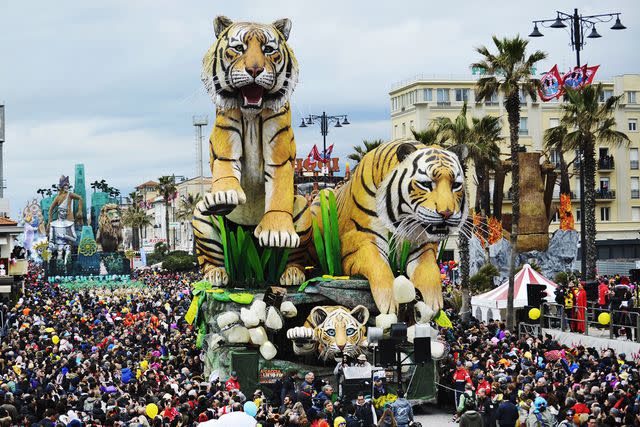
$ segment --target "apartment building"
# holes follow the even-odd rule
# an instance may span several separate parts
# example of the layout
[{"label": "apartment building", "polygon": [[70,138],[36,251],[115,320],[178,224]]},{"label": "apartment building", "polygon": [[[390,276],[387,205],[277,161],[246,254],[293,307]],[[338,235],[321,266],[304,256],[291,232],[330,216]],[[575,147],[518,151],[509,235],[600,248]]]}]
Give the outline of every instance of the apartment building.
[{"label": "apartment building", "polygon": [[[629,146],[619,147],[597,146],[598,171],[596,178],[597,192],[597,239],[600,258],[640,258],[640,176],[639,163],[640,133],[637,126],[640,115],[640,73],[601,79],[604,90],[602,101],[611,96],[623,95],[615,116],[618,130],[626,132],[631,141]],[[397,84],[390,91],[392,135],[394,139],[412,138],[411,130],[425,130],[435,117],[456,117],[464,102],[468,102],[468,117],[481,117],[485,115],[494,115],[503,118],[503,134],[505,141],[500,150],[505,157],[509,156],[507,115],[501,95],[496,95],[488,101],[476,102],[474,88],[478,75],[454,76],[420,75]],[[561,100],[546,102],[533,100],[522,91],[520,95],[521,107],[520,132],[520,143],[529,151],[543,152],[543,135],[545,130],[558,125],[561,114]],[[579,207],[579,162],[575,162],[570,169],[574,216],[578,220],[575,227],[579,228],[581,215]],[[512,185],[507,175],[503,212],[510,212],[511,201],[506,190]],[[475,186],[471,172],[467,178],[472,203],[475,199]],[[551,162],[558,163],[558,152],[544,153]],[[558,219],[556,215],[551,221],[550,232],[558,228]],[[566,162],[573,162],[576,153],[565,153]],[[555,199],[560,194],[556,186]]]}]

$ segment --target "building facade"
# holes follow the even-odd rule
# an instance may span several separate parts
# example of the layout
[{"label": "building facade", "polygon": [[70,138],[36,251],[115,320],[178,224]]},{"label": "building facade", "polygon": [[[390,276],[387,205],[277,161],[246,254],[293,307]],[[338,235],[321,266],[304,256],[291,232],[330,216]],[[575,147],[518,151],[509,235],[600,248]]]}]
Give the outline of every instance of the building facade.
[{"label": "building facade", "polygon": [[[596,182],[598,192],[596,213],[598,250],[601,259],[616,258],[640,258],[640,176],[639,163],[640,133],[637,126],[640,116],[640,74],[614,76],[601,81],[604,91],[602,101],[611,96],[623,95],[615,114],[617,129],[626,133],[631,141],[630,146],[616,147],[599,145],[596,150],[598,167]],[[500,146],[503,158],[509,157],[507,115],[501,95],[496,95],[490,101],[476,102],[474,91],[477,76],[435,76],[421,75],[395,85],[390,92],[392,135],[394,139],[412,138],[412,129],[419,131],[426,130],[435,117],[454,117],[458,115],[463,104],[467,102],[469,118],[490,115],[502,117],[504,143]],[[562,99],[544,103],[539,99],[534,101],[527,95],[521,92],[520,144],[531,152],[542,152],[553,163],[558,164],[558,153],[545,151],[543,145],[544,130],[559,125]],[[579,195],[580,191],[579,164],[573,164],[569,171],[571,176],[572,206],[576,220],[576,229],[580,227]],[[510,176],[506,176],[503,212],[511,212],[508,191],[511,185]],[[475,200],[475,181],[471,171],[467,177],[467,187],[470,193],[470,204]],[[555,231],[560,224],[555,214],[550,223],[550,232]],[[565,153],[565,161],[572,164],[576,153]],[[557,183],[554,198],[557,202],[559,190]]]}]

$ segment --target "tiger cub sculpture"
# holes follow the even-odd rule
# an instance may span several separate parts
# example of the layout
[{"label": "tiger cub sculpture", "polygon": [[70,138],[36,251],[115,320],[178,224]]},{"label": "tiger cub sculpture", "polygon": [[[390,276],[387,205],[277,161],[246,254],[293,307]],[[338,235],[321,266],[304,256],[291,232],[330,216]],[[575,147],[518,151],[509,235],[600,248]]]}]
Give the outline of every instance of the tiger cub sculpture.
[{"label": "tiger cub sculpture", "polygon": [[366,339],[366,325],[370,314],[366,307],[359,305],[351,310],[342,306],[318,306],[313,309],[305,322],[304,326],[292,328],[287,331],[287,338],[293,340],[293,347],[295,355],[311,355],[317,352],[320,359],[324,360],[335,359],[345,355],[351,357],[357,357],[363,351],[367,344]]},{"label": "tiger cub sculpture", "polygon": [[[383,144],[365,155],[348,181],[335,192],[337,202],[338,220],[343,272],[348,275],[363,275],[370,283],[372,296],[379,311],[383,314],[396,313],[397,307],[393,294],[394,273],[388,263],[390,238],[391,234],[395,242],[410,241],[412,245],[406,267],[407,275],[428,306],[436,313],[443,305],[440,272],[436,259],[439,242],[462,226],[468,215],[465,193],[463,170],[456,155],[438,147],[426,146],[416,141],[395,141]],[[322,217],[317,197],[312,204],[311,211],[302,221],[309,224],[315,218],[322,232]]]},{"label": "tiger cub sculpture", "polygon": [[[296,148],[291,122],[289,99],[297,83],[298,64],[287,42],[291,27],[290,19],[281,19],[269,25],[234,21],[220,15],[214,21],[216,40],[203,58],[202,79],[206,88],[216,104],[216,117],[210,140],[210,164],[212,175],[211,189],[197,205],[192,223],[194,229],[196,253],[205,278],[215,286],[227,285],[228,281],[219,228],[210,215],[224,215],[230,223],[255,228],[255,237],[262,246],[291,248],[299,246],[300,237],[294,225],[293,170]],[[288,268],[283,275],[282,284],[293,285],[301,283],[305,277],[299,270]]]}]

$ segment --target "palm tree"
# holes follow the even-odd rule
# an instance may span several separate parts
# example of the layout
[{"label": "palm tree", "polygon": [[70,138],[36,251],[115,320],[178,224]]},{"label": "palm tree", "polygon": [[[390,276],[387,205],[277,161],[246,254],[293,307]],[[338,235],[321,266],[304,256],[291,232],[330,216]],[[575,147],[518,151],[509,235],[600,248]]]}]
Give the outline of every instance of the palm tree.
[{"label": "palm tree", "polygon": [[132,228],[132,245],[134,250],[140,250],[140,242],[143,228],[152,224],[152,220],[151,216],[147,215],[138,204],[133,204],[127,208],[123,214],[122,221],[124,225]]},{"label": "palm tree", "polygon": [[614,116],[615,110],[623,95],[613,96],[602,102],[603,96],[602,84],[583,87],[578,90],[567,89],[568,102],[561,105],[562,114],[559,126],[548,130],[549,139],[553,138],[557,140],[561,136],[562,149],[571,150],[580,150],[584,155],[579,167],[584,168],[584,211],[582,215],[582,223],[585,228],[585,247],[582,252],[586,259],[586,265],[585,280],[591,280],[595,279],[597,254],[595,241],[596,235],[596,221],[595,217],[596,201],[596,187],[595,183],[596,171],[596,161],[595,154],[596,144],[605,144],[611,146],[619,146],[631,142],[626,134],[615,129],[616,123]]},{"label": "palm tree", "polygon": [[516,267],[518,226],[520,208],[519,203],[519,165],[518,160],[519,142],[520,104],[519,94],[521,90],[529,94],[532,99],[536,99],[536,91],[540,84],[538,79],[532,78],[531,71],[537,62],[546,58],[546,53],[537,50],[527,57],[527,49],[528,41],[518,36],[512,39],[493,36],[493,41],[497,50],[497,54],[491,53],[485,45],[475,49],[483,58],[470,66],[481,71],[485,76],[478,79],[476,86],[476,100],[484,100],[489,99],[495,94],[500,93],[504,96],[509,125],[513,196],[512,207],[511,254],[510,259],[507,313],[507,328],[514,329],[515,321],[513,302],[514,296],[514,276]]},{"label": "palm tree", "polygon": [[354,170],[357,165],[368,152],[371,151],[379,146],[385,142],[381,139],[376,139],[374,140],[363,140],[362,145],[364,146],[354,146],[354,153],[348,154],[347,158],[352,160],[356,162],[356,164],[353,169]]},{"label": "palm tree", "polygon": [[[465,102],[460,112],[455,119],[444,117],[435,117],[430,126],[431,133],[426,132],[416,135],[434,141],[438,141],[446,148],[454,152],[460,160],[463,171],[466,177],[469,164],[469,160],[473,160],[476,168],[476,175],[479,173],[488,175],[489,165],[499,156],[499,149],[496,143],[500,138],[500,129],[499,118],[487,116],[479,119],[473,118],[471,127],[467,117],[467,105]],[[470,263],[469,244],[470,231],[467,224],[459,234],[458,245],[461,261],[461,283],[462,299],[461,316],[463,322],[468,322],[471,314],[470,302],[471,298],[469,282],[469,267]]]},{"label": "palm tree", "polygon": [[474,160],[476,180],[478,184],[475,206],[476,212],[481,212],[487,217],[491,215],[490,191],[489,173],[491,169],[495,169],[500,161],[500,149],[498,143],[503,140],[501,133],[501,123],[499,117],[486,115],[481,118],[472,117],[472,135],[475,140],[470,146],[469,155]]},{"label": "palm tree", "polygon": [[[189,221],[193,218],[193,214],[197,204],[202,198],[202,195],[198,193],[199,194],[194,195],[189,192],[186,196],[182,196],[180,201],[180,205],[176,215],[177,219]],[[195,238],[193,238],[193,242],[192,253],[195,254]],[[191,229],[192,234],[194,229]]]},{"label": "palm tree", "polygon": [[544,134],[544,140],[545,148],[550,152],[554,149],[559,158],[560,182],[560,193],[568,195],[571,193],[570,189],[569,166],[566,162],[563,154],[568,151],[566,146],[564,144],[567,132],[567,127],[559,125],[555,127],[547,129]]},{"label": "palm tree", "polygon": [[443,135],[440,135],[439,129],[435,126],[431,126],[423,131],[416,131],[415,129],[411,129],[414,139],[420,142],[425,145],[429,146],[434,145],[443,145]]},{"label": "palm tree", "polygon": [[169,224],[169,201],[173,199],[177,189],[175,182],[175,175],[170,176],[161,176],[159,179],[158,191],[163,198],[165,207],[165,225],[167,245],[171,249],[170,239]]}]

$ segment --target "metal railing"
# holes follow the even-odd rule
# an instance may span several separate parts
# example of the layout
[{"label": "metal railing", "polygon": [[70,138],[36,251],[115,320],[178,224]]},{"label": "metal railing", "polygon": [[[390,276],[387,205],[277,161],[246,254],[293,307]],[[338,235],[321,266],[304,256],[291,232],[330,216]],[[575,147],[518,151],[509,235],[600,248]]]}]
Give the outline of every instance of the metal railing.
[{"label": "metal railing", "polygon": [[[629,310],[613,310],[610,308],[602,308],[595,305],[595,303],[588,303],[587,307],[573,307],[570,312],[561,304],[545,302],[540,308],[541,314],[539,322],[541,328],[558,329],[564,331],[582,333],[588,336],[591,329],[608,330],[608,339],[615,339],[621,329],[629,330],[632,332],[626,337],[630,340],[640,342],[640,313]],[[609,325],[601,325],[598,320],[598,316],[602,313],[608,313],[610,317]],[[580,310],[584,310],[584,319],[578,318],[577,316]],[[584,332],[580,330],[584,328]]]},{"label": "metal railing", "polygon": [[596,199],[615,199],[615,190],[599,189],[595,193]]},{"label": "metal railing", "polygon": [[631,197],[632,199],[636,199],[640,198],[640,190],[636,189],[632,189],[631,192]]},{"label": "metal railing", "polygon": [[635,170],[639,169],[639,161],[637,160],[630,160],[630,169]]},{"label": "metal railing", "polygon": [[613,156],[603,156],[598,159],[598,169],[601,170],[614,170],[615,166],[615,162]]}]

